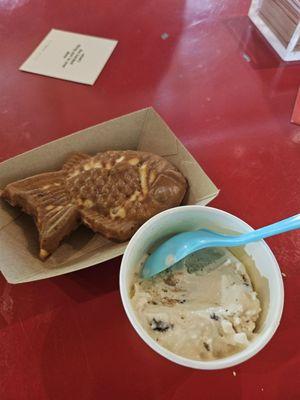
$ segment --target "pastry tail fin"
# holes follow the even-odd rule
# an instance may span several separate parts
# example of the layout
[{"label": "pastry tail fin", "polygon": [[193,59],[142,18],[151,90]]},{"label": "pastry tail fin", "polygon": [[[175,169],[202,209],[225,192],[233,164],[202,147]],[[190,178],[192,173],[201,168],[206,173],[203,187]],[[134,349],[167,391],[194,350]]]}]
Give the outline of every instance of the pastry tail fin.
[{"label": "pastry tail fin", "polygon": [[54,251],[59,245],[62,239],[78,226],[79,222],[79,214],[76,206],[72,204],[70,197],[65,185],[66,179],[66,170],[46,173],[41,174],[9,184],[0,194],[2,198],[6,200],[13,206],[19,206],[27,213],[34,217],[39,234],[40,248],[40,258],[44,259]]}]

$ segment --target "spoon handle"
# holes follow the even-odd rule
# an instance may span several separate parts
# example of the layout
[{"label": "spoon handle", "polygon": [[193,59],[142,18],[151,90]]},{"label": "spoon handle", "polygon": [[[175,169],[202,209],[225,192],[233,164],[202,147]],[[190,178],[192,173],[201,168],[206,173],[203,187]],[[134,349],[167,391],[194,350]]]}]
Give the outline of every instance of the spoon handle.
[{"label": "spoon handle", "polygon": [[262,239],[282,233],[300,228],[300,214],[296,215],[288,218],[275,223],[256,230],[252,232],[246,234],[242,234],[240,237],[241,243],[245,244],[252,241],[256,241]]}]

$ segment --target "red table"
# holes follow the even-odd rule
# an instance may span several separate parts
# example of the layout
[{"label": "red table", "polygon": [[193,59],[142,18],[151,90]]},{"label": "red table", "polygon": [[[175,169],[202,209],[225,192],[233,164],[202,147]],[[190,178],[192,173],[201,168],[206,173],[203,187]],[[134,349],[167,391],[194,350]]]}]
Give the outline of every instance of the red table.
[{"label": "red table", "polygon": [[[300,78],[300,64],[289,65],[282,63],[253,27],[246,16],[250,0],[143,0],[76,0],[5,0],[0,2],[0,159],[3,160],[52,140],[89,126],[150,105],[154,106],[205,169],[221,191],[213,206],[229,211],[257,227],[300,212],[300,127],[289,123]],[[300,232],[293,232],[268,240],[285,274],[285,307],[281,325],[273,339],[260,354],[242,365],[226,370],[214,372],[196,371],[175,365],[159,356],[145,345],[132,328],[123,311],[118,289],[119,258],[85,270],[48,280],[12,286],[0,277],[0,400],[159,399],[300,399],[300,351],[297,343],[300,332],[299,314],[300,310]],[[51,28],[59,29],[118,39],[119,43],[109,62],[93,87],[21,72],[17,69]],[[162,33],[170,35],[163,40]]]}]

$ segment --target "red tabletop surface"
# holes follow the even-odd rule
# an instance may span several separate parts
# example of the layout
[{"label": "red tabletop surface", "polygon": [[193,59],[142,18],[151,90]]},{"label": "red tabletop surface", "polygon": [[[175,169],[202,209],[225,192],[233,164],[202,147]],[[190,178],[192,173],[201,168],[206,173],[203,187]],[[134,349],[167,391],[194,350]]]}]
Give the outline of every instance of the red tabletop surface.
[{"label": "red tabletop surface", "polygon": [[[221,190],[220,195],[210,205],[229,211],[256,227],[299,213],[300,195],[300,127],[289,123],[300,79],[300,64],[283,64],[246,17],[250,0],[117,0],[1,0],[0,8],[0,159],[4,160],[35,147],[94,124],[149,106],[155,107]],[[68,275],[26,284],[10,285],[0,277],[0,400],[91,399],[294,399],[300,399],[300,352],[298,343],[300,332],[300,232],[292,232],[268,240],[284,273],[285,305],[281,325],[270,343],[255,357],[239,366],[219,371],[198,371],[175,365],[155,353],[140,339],[131,326],[122,307],[118,286],[120,258]],[[119,40],[119,44],[93,87],[21,72],[17,69],[51,28],[55,28]]]}]

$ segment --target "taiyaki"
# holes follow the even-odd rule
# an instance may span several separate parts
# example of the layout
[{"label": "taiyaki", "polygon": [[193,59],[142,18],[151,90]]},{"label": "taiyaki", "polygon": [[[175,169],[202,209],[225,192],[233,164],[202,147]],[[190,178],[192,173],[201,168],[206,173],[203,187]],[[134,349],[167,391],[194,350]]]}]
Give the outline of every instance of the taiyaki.
[{"label": "taiyaki", "polygon": [[182,201],[187,190],[187,181],[177,168],[165,159],[161,157],[150,153],[127,150],[129,151],[108,151],[99,153],[94,156],[80,153],[72,155],[65,163],[59,171],[42,173],[31,177],[8,184],[0,194],[2,198],[6,200],[13,206],[19,206],[27,213],[33,216],[39,233],[40,252],[39,257],[43,260],[56,250],[62,240],[82,223],[93,230],[112,240],[127,241],[145,221],[154,215],[166,209],[179,205]]}]

